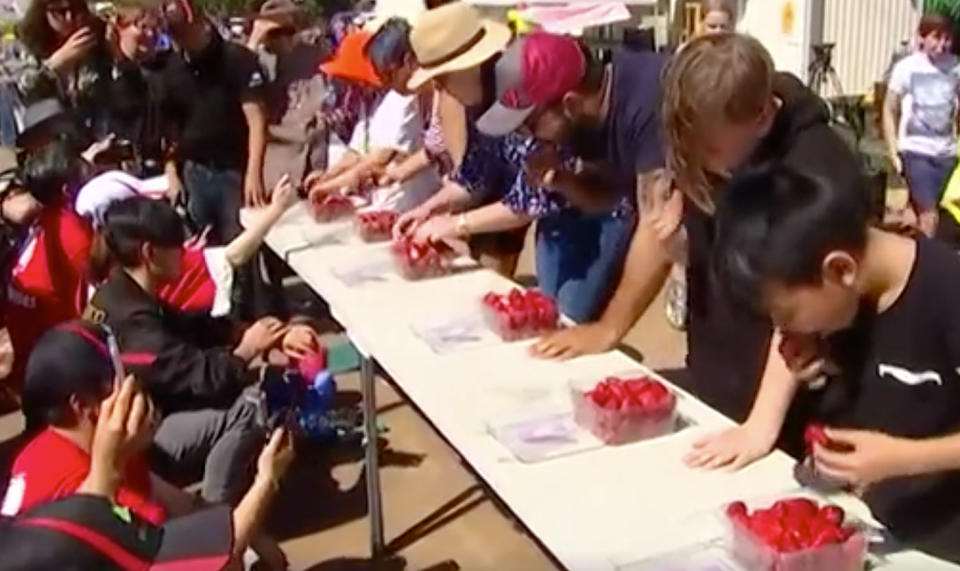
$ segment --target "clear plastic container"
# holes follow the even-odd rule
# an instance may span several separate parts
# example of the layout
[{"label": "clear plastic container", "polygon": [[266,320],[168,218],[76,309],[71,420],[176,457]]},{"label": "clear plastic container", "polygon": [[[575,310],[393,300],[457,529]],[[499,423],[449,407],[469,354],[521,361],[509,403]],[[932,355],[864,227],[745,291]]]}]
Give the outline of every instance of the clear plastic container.
[{"label": "clear plastic container", "polygon": [[390,245],[390,253],[398,274],[408,280],[418,280],[446,275],[452,272],[456,253],[444,244],[427,244],[413,243],[407,240],[397,240]]},{"label": "clear plastic container", "polygon": [[505,341],[514,341],[536,337],[548,332],[555,330],[559,327],[559,314],[555,302],[543,296],[549,302],[548,306],[537,309],[528,309],[521,311],[519,315],[511,315],[509,308],[499,311],[481,300],[481,311],[485,322],[489,328]]},{"label": "clear plastic container", "polygon": [[315,221],[319,223],[327,223],[342,219],[353,215],[355,208],[354,204],[349,198],[332,194],[310,199],[310,211]]},{"label": "clear plastic container", "polygon": [[397,218],[397,213],[392,211],[363,211],[355,213],[354,222],[354,228],[355,232],[360,239],[367,243],[389,241],[392,237],[392,230]]},{"label": "clear plastic container", "polygon": [[642,372],[615,375],[625,381],[643,377],[648,378],[662,385],[669,395],[659,404],[642,408],[610,409],[598,405],[588,394],[600,382],[607,379],[574,380],[570,382],[570,390],[573,406],[575,422],[605,443],[615,445],[664,436],[675,431],[678,423],[676,407],[676,396],[670,388]]},{"label": "clear plastic container", "polygon": [[[821,546],[786,552],[782,552],[767,544],[743,523],[721,514],[727,529],[727,547],[732,557],[745,568],[760,571],[862,571],[866,562],[868,542],[860,526],[848,517],[844,522],[844,526],[852,526],[857,530],[842,543],[828,543]],[[748,509],[752,511],[758,508],[770,508],[774,502],[768,502],[764,504],[747,502]],[[804,495],[791,495],[790,498],[801,497],[814,500],[821,507],[829,504]]]}]

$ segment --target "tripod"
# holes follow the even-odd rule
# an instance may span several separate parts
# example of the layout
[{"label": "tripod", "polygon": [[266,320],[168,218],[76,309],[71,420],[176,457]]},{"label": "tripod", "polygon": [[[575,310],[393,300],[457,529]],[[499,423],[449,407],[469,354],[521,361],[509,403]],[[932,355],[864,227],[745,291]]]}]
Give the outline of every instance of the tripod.
[{"label": "tripod", "polygon": [[[842,125],[852,131],[857,146],[865,134],[866,122],[865,112],[857,99],[852,99],[845,94],[838,74],[832,63],[834,43],[812,45],[813,57],[808,69],[808,87],[820,96],[828,108],[831,120],[835,124]],[[825,91],[829,86],[830,94]]]},{"label": "tripod", "polygon": [[812,49],[814,57],[808,68],[808,86],[816,93],[826,100],[827,96],[824,92],[824,88],[829,85],[832,90],[831,97],[842,97],[844,93],[838,74],[832,64],[832,55],[835,44],[831,43],[813,45]]}]

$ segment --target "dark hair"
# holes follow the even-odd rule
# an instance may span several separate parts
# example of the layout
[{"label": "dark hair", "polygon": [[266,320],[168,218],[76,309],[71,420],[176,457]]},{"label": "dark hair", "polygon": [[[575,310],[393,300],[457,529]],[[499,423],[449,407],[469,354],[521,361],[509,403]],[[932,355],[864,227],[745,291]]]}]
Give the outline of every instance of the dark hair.
[{"label": "dark hair", "polygon": [[26,369],[23,397],[23,410],[30,426],[67,426],[74,423],[69,406],[70,397],[76,396],[89,403],[100,402],[109,391],[114,375],[113,367],[108,347],[107,332],[103,327],[81,320],[74,320],[59,325],[48,331],[40,338],[29,357]]},{"label": "dark hair", "polygon": [[20,179],[27,191],[43,204],[49,205],[64,197],[66,188],[81,182],[82,174],[80,156],[71,140],[56,138],[37,150],[26,153],[23,157],[23,162],[20,172]]},{"label": "dark hair", "polygon": [[[51,28],[47,19],[47,6],[56,0],[32,0],[18,26],[18,35],[26,48],[35,56],[42,59],[49,57],[62,43]],[[69,0],[69,4],[74,7],[90,20],[90,24],[99,37],[103,36],[104,28],[103,23],[90,12],[85,0]]]},{"label": "dark hair", "polygon": [[579,90],[588,93],[599,91],[603,85],[603,80],[605,68],[605,64],[601,58],[597,57],[589,47],[581,43],[580,47],[583,54],[585,65],[584,75],[578,87]]},{"label": "dark hair", "polygon": [[928,12],[923,14],[918,24],[918,36],[925,37],[931,34],[936,33],[948,36],[952,39],[954,35],[954,29],[952,20],[945,15],[937,12]]},{"label": "dark hair", "polygon": [[719,192],[716,214],[716,238],[713,255],[713,277],[731,294],[732,298],[755,308],[762,299],[763,287],[772,280],[789,285],[815,284],[820,282],[822,261],[829,252],[838,249],[860,252],[865,247],[870,219],[870,213],[861,189],[849,187],[831,180],[815,178],[786,166],[779,165],[762,167],[738,176]]},{"label": "dark hair", "polygon": [[410,24],[403,18],[393,17],[385,22],[369,40],[364,48],[364,52],[378,75],[382,77],[389,70],[403,64],[405,60],[412,52],[409,36],[411,28]]},{"label": "dark hair", "polygon": [[180,247],[184,241],[186,233],[181,219],[174,208],[167,202],[138,196],[124,199],[111,204],[106,210],[103,217],[103,223],[92,245],[89,266],[90,278],[95,282],[100,282],[106,279],[114,264],[127,268],[138,267],[142,262],[140,255],[140,248],[145,242],[160,247],[173,248]]}]

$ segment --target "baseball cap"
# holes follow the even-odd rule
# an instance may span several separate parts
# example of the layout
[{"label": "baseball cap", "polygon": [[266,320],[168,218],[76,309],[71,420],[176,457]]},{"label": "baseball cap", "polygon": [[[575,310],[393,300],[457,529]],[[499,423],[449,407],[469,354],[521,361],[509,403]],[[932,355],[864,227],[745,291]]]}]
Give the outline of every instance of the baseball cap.
[{"label": "baseball cap", "polygon": [[368,31],[356,30],[348,33],[342,40],[334,56],[331,60],[320,65],[320,71],[332,77],[363,83],[380,88],[382,84],[372,64],[363,51],[372,36]]},{"label": "baseball cap", "polygon": [[130,510],[116,506],[103,496],[77,494],[61,500],[45,504],[0,525],[0,550],[4,555],[4,569],[14,570],[41,569],[108,570],[113,569],[167,571],[179,570],[212,571],[223,569],[230,561],[233,545],[233,530],[231,507],[224,504],[213,506],[170,520],[162,526],[155,526],[139,518]]},{"label": "baseball cap", "polygon": [[512,42],[502,54],[495,67],[494,77],[497,100],[476,122],[477,129],[489,136],[502,136],[520,128],[538,105],[544,105],[560,99],[564,94],[576,88],[582,80],[586,70],[586,60],[579,44],[574,38],[543,32],[535,32],[518,38]]}]

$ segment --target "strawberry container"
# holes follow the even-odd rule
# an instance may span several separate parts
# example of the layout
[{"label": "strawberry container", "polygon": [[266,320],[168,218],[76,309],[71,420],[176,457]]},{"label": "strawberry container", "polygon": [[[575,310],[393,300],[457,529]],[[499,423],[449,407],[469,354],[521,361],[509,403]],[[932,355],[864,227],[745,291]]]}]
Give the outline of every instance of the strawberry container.
[{"label": "strawberry container", "polygon": [[535,337],[559,328],[559,313],[556,302],[538,290],[522,291],[515,287],[509,294],[501,295],[491,292],[484,296],[481,303],[481,311],[485,322],[489,328],[505,341],[513,341]]},{"label": "strawberry container", "polygon": [[726,505],[723,518],[727,529],[727,547],[733,559],[745,568],[760,571],[860,571],[864,568],[868,544],[861,528],[847,520],[842,508],[818,502],[808,497],[796,496],[775,502],[768,507],[750,511],[742,501]]},{"label": "strawberry container", "polygon": [[392,229],[398,217],[397,213],[393,211],[364,211],[356,213],[354,220],[354,229],[359,238],[365,242],[380,242],[389,241],[392,236]]},{"label": "strawberry container", "polygon": [[315,221],[319,223],[327,223],[351,216],[355,208],[351,200],[346,197],[334,194],[326,194],[310,198],[310,211]]},{"label": "strawberry container", "polygon": [[451,272],[456,253],[445,244],[441,243],[418,243],[405,238],[394,241],[390,247],[391,256],[397,271],[401,276],[409,280],[415,280],[446,275]]},{"label": "strawberry container", "polygon": [[662,383],[644,373],[634,373],[596,380],[570,382],[570,387],[575,422],[606,444],[617,445],[666,435],[674,431],[677,424],[676,395]]}]

